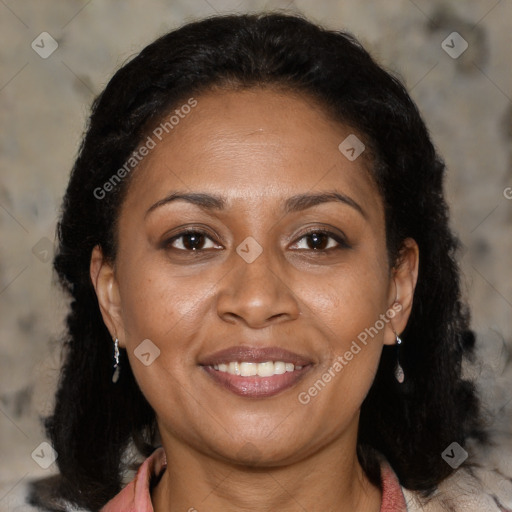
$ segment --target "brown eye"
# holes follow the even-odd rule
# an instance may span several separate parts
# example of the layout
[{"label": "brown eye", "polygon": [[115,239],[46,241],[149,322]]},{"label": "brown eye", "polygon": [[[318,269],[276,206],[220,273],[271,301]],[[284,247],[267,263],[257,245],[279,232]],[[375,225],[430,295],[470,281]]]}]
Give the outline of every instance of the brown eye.
[{"label": "brown eye", "polygon": [[215,248],[219,248],[206,233],[199,231],[186,231],[176,235],[166,242],[166,247],[184,251],[196,251]]},{"label": "brown eye", "polygon": [[302,250],[323,251],[327,251],[333,249],[349,248],[349,245],[338,235],[334,233],[317,229],[309,232],[301,236],[295,244],[297,248]]}]

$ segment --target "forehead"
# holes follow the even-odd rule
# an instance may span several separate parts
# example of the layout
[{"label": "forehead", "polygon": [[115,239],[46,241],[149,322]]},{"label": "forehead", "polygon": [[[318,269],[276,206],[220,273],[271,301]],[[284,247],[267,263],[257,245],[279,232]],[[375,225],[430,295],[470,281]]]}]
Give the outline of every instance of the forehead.
[{"label": "forehead", "polygon": [[196,106],[181,110],[179,105],[162,118],[162,125],[174,116],[167,129],[149,132],[156,144],[133,172],[126,202],[131,207],[151,203],[175,189],[216,193],[228,198],[228,204],[243,200],[245,204],[278,201],[284,197],[309,191],[335,189],[342,193],[358,197],[360,201],[369,202],[379,209],[380,197],[369,172],[368,157],[364,154],[352,161],[338,148],[342,142],[357,136],[350,128],[332,120],[317,102],[305,95],[267,88],[258,88],[238,91],[212,91],[195,97]]}]

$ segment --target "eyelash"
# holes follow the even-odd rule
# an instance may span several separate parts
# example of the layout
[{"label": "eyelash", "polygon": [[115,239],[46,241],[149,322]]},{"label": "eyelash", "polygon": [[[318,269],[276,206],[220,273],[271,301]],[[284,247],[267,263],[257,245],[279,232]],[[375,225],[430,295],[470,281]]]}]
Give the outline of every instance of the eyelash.
[{"label": "eyelash", "polygon": [[[294,244],[295,244],[305,238],[314,234],[322,234],[332,239],[337,242],[338,246],[325,249],[298,249],[301,250],[305,250],[312,251],[316,253],[327,253],[334,250],[349,249],[350,245],[340,236],[328,230],[321,228],[313,229],[301,234]],[[173,242],[189,234],[202,235],[209,239],[215,243],[209,233],[200,229],[195,228],[191,228],[182,231],[164,242],[165,248],[170,249],[169,248],[184,252],[195,253],[204,251],[210,249],[199,249],[195,250],[183,249],[178,249],[171,247]]]}]

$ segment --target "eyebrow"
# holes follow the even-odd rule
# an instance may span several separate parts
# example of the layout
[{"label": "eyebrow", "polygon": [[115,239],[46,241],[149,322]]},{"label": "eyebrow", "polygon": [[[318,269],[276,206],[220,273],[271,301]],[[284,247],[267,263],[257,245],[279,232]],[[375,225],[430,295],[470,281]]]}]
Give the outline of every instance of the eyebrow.
[{"label": "eyebrow", "polygon": [[[349,206],[358,212],[366,219],[368,218],[366,213],[358,203],[348,196],[335,191],[326,191],[328,192],[299,194],[290,197],[285,200],[283,209],[286,214],[305,210],[317,205],[330,202],[338,202]],[[205,210],[223,210],[227,202],[225,198],[221,196],[203,193],[194,193],[174,192],[153,204],[146,212],[145,217],[158,208],[178,200],[185,201],[195,205]]]}]

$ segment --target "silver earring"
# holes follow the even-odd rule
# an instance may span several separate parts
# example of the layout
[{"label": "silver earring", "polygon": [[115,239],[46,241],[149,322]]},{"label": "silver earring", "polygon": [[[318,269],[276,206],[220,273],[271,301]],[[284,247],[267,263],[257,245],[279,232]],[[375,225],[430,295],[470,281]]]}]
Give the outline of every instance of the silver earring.
[{"label": "silver earring", "polygon": [[112,382],[115,383],[118,381],[120,372],[119,357],[120,352],[119,351],[119,340],[116,338],[114,342],[114,358],[115,362],[114,367],[114,372],[112,378]]},{"label": "silver earring", "polygon": [[404,371],[401,365],[400,364],[399,352],[399,348],[402,343],[402,341],[400,337],[399,337],[397,333],[395,333],[396,338],[397,352],[397,362],[394,373],[396,379],[401,385],[404,381],[405,377]]}]

